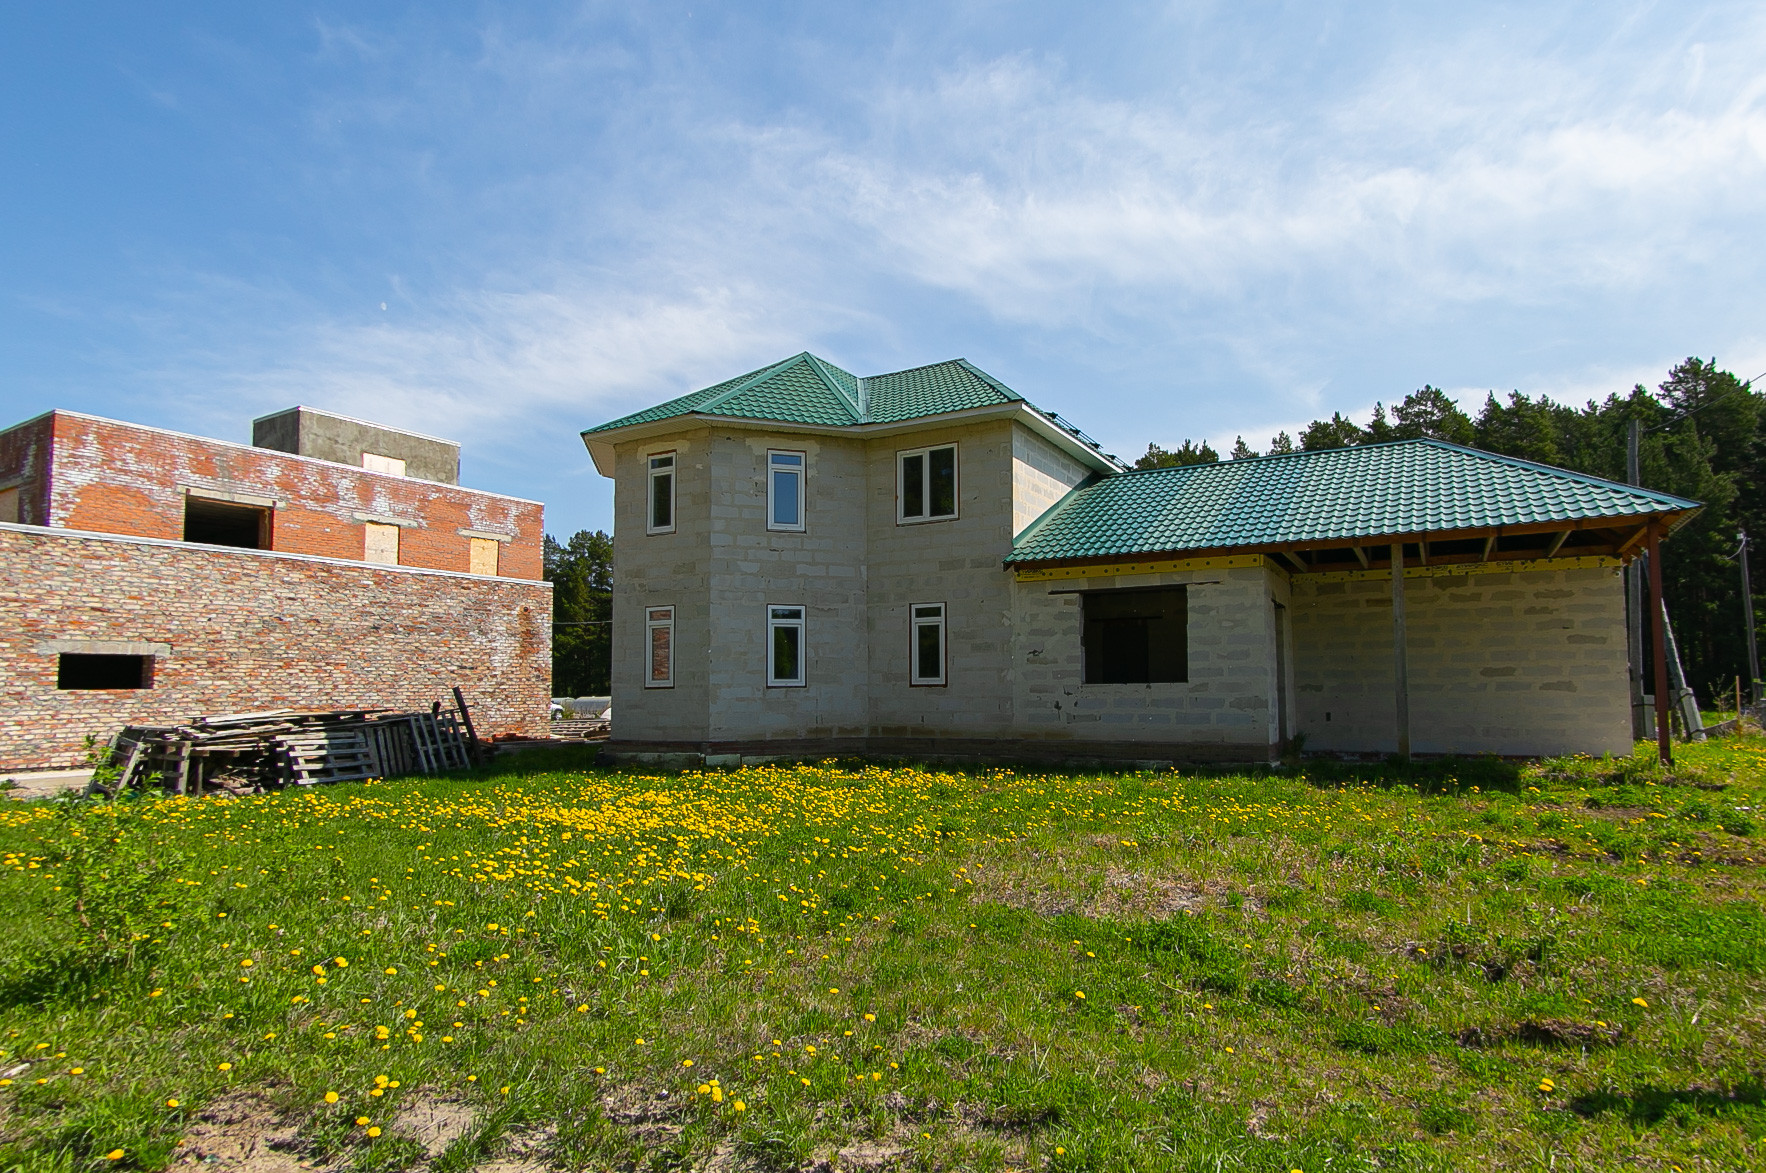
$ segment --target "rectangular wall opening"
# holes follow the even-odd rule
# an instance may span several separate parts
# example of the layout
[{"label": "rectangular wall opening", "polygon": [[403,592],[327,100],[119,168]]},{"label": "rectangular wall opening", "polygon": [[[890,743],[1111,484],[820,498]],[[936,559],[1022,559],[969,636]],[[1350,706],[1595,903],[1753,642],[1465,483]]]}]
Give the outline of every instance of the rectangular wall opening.
[{"label": "rectangular wall opening", "polygon": [[143,689],[153,687],[153,656],[141,655],[63,653],[58,656],[57,689],[78,691],[93,690]]},{"label": "rectangular wall opening", "polygon": [[249,549],[270,549],[271,510],[267,508],[186,496],[183,540]]},{"label": "rectangular wall opening", "polygon": [[1086,684],[1139,683],[1174,683],[1187,681],[1187,590],[1180,587],[1094,591],[1083,592],[1083,677]]}]

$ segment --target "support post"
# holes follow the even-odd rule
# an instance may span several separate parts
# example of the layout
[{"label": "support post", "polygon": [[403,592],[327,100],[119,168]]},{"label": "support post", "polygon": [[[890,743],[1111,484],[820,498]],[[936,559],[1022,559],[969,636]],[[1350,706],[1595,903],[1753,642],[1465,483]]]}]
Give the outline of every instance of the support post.
[{"label": "support post", "polygon": [[1646,538],[1651,597],[1652,657],[1654,661],[1655,695],[1655,718],[1659,760],[1664,767],[1673,767],[1666,653],[1665,614],[1662,602],[1662,579],[1659,552],[1659,528],[1652,524]]},{"label": "support post", "polygon": [[1393,625],[1398,756],[1404,761],[1410,758],[1410,720],[1408,696],[1407,647],[1404,589],[1404,545],[1400,542],[1391,544],[1390,551],[1392,583]]},{"label": "support post", "polygon": [[[1627,646],[1630,668],[1630,687],[1633,741],[1642,740],[1647,729],[1643,697],[1646,691],[1644,680],[1644,656],[1643,591],[1645,567],[1643,557],[1635,557],[1626,568]],[[1627,479],[1629,484],[1640,485],[1640,423],[1633,418],[1629,423],[1627,445]]]},{"label": "support post", "polygon": [[1742,530],[1738,555],[1741,570],[1743,606],[1746,623],[1746,643],[1748,687],[1751,702],[1758,704],[1761,698],[1759,665],[1756,641],[1755,619],[1748,558],[1750,549],[1748,535]]}]

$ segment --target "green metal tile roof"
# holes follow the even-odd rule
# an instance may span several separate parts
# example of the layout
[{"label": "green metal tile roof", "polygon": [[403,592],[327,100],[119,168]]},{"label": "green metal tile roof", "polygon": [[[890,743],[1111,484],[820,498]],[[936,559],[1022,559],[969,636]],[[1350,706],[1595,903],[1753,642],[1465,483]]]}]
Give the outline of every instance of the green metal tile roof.
[{"label": "green metal tile roof", "polygon": [[586,430],[585,435],[663,419],[699,414],[832,426],[895,422],[1010,402],[1024,402],[1023,397],[962,358],[863,379],[806,352],[770,366]]},{"label": "green metal tile roof", "polygon": [[1126,473],[1096,480],[1071,492],[1018,538],[1007,562],[1039,562],[1163,552],[1351,540],[1355,538],[1604,518],[1616,519],[1697,509],[1698,502],[1434,440],[1417,440]]}]

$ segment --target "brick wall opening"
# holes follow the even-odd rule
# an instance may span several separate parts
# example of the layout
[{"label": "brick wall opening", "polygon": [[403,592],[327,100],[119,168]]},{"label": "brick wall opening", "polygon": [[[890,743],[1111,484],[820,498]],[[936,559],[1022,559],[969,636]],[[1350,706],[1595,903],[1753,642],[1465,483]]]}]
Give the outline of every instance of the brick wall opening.
[{"label": "brick wall opening", "polygon": [[262,507],[210,500],[196,497],[185,497],[184,540],[249,549],[266,549],[270,547],[271,510]]},{"label": "brick wall opening", "polygon": [[154,657],[147,655],[61,653],[58,658],[57,689],[74,691],[152,688]]}]

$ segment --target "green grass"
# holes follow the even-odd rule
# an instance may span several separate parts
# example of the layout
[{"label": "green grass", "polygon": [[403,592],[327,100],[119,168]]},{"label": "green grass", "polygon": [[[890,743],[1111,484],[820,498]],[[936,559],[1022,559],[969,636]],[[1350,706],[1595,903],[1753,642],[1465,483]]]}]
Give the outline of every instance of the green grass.
[{"label": "green grass", "polygon": [[370,782],[251,798],[0,807],[0,1076],[0,1170],[156,1169],[264,1147],[327,1168],[533,1169],[808,1168],[818,1163],[978,1170],[1731,1169],[1766,1166],[1766,916],[1761,912],[1766,740],[1681,747],[1676,775],[1664,778],[1648,758],[1362,766],[1310,763],[1300,772],[1053,775],[837,764],[668,775],[588,770],[568,757],[528,756],[469,778]]}]

